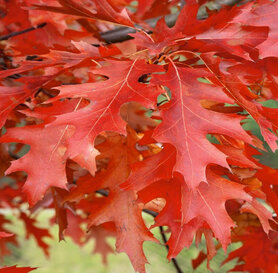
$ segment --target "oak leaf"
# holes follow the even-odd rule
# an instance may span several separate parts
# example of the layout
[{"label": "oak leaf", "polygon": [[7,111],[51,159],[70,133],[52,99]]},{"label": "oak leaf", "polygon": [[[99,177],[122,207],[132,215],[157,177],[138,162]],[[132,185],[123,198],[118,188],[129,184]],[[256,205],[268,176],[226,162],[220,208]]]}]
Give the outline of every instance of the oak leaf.
[{"label": "oak leaf", "polygon": [[220,113],[204,108],[201,104],[201,100],[209,100],[226,103],[231,101],[222,91],[215,86],[199,82],[197,78],[209,75],[207,71],[200,69],[190,69],[177,66],[172,62],[166,74],[154,76],[156,82],[166,86],[170,89],[172,96],[169,105],[165,104],[162,110],[162,116],[163,122],[154,130],[154,138],[161,143],[169,143],[175,146],[177,150],[177,161],[174,170],[183,174],[184,178],[190,189],[196,188],[202,181],[207,182],[205,171],[208,164],[217,164],[224,167],[229,168],[226,158],[227,156],[222,153],[211,144],[206,138],[207,134],[214,133],[230,136],[244,141],[250,144],[252,143],[251,137],[244,131],[240,125],[241,117],[235,115]]},{"label": "oak leaf", "polygon": [[37,268],[25,267],[10,266],[8,267],[4,267],[0,268],[0,273],[27,273],[32,271],[36,269]]}]

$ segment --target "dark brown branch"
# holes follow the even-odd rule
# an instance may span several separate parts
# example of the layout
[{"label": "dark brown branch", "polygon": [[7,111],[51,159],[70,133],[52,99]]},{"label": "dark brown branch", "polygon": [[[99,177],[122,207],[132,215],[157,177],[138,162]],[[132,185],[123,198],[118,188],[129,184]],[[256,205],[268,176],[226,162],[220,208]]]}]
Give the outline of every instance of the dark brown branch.
[{"label": "dark brown branch", "polygon": [[95,192],[100,194],[106,197],[108,197],[109,193],[108,191],[101,189],[96,191]]},{"label": "dark brown branch", "polygon": [[9,39],[9,38],[17,36],[31,31],[42,28],[45,26],[46,26],[47,23],[42,23],[36,26],[37,27],[32,27],[22,30],[23,31],[13,32],[11,33],[0,37],[0,41]]},{"label": "dark brown branch", "polygon": [[[155,217],[159,214],[157,212],[147,209],[143,209],[144,212],[154,217]],[[109,193],[107,190],[101,189],[99,190],[97,190],[96,193],[98,193],[106,197],[108,197]]]},{"label": "dark brown branch", "polygon": [[154,217],[155,217],[159,214],[157,212],[147,209],[143,209],[143,213],[144,212]]},{"label": "dark brown branch", "polygon": [[9,148],[8,150],[9,156],[14,159],[17,160],[21,157],[19,156],[18,155],[13,153]]},{"label": "dark brown branch", "polygon": [[[120,27],[113,30],[100,33],[100,35],[105,42],[110,43],[116,43],[132,39],[134,38],[128,35],[130,33],[134,33],[137,31],[133,28],[124,27]],[[168,27],[172,27],[175,24],[178,14],[172,14],[165,16],[165,20],[168,26]],[[154,18],[146,21],[146,22],[149,26],[153,28],[161,17],[157,17],[159,18]],[[137,29],[142,29],[139,25],[135,25]],[[149,34],[152,31],[148,31]]]},{"label": "dark brown branch", "polygon": [[[167,244],[167,239],[165,235],[164,230],[162,226],[159,226],[160,231],[162,239],[163,239],[164,244],[167,249],[168,250],[169,250],[169,246]],[[178,264],[177,260],[174,258],[172,258],[171,261],[172,261],[175,268],[178,273],[183,273],[183,272]]]},{"label": "dark brown branch", "polygon": [[40,88],[35,95],[35,97],[41,92],[50,97],[51,98],[56,97],[54,96],[56,95],[52,94],[45,89],[44,88]]},{"label": "dark brown branch", "polygon": [[[126,27],[120,27],[113,30],[100,33],[100,35],[105,42],[109,44],[109,43],[113,43],[122,42],[128,40],[133,38],[127,34],[131,33],[135,33],[136,31],[135,29]],[[21,31],[11,33],[0,37],[0,41],[9,39],[9,38],[23,34],[43,27],[48,23],[42,23],[37,26],[28,28]],[[232,5],[243,2],[244,3],[251,0],[216,0],[214,8],[219,10],[223,4],[228,5]],[[174,14],[170,14],[165,16],[165,20],[168,27],[174,26],[177,19],[179,12]],[[147,20],[146,22],[149,26],[153,28],[162,17],[159,17]],[[207,16],[206,9],[200,9],[197,16],[199,20],[205,19]],[[143,29],[139,25],[135,25],[137,29]],[[148,33],[152,33],[149,30]],[[95,46],[100,46],[96,44]]]},{"label": "dark brown branch", "polygon": [[[132,37],[127,34],[131,33],[135,33],[136,29],[132,28],[124,27],[120,27],[113,30],[100,33],[100,35],[105,42],[108,43],[115,43],[122,42],[128,40],[133,39]],[[231,6],[241,2],[245,2],[246,1],[240,0],[216,0],[215,3],[214,8],[216,9],[220,9],[222,5],[229,5]],[[174,26],[177,19],[179,13],[175,13],[175,14],[166,15],[165,17],[165,21],[169,28]],[[206,9],[200,9],[197,16],[197,19],[200,20],[207,18],[207,14]],[[146,22],[150,27],[154,28],[158,21],[158,20],[162,18],[163,17],[157,17],[146,21]],[[141,26],[135,25],[137,29],[141,29],[143,28]],[[151,33],[151,30],[146,33]]]}]

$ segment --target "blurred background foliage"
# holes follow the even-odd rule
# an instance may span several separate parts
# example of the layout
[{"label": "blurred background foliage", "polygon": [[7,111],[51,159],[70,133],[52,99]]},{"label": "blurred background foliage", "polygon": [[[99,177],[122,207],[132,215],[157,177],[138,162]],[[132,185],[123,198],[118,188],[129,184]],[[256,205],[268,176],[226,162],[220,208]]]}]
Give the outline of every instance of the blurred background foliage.
[{"label": "blurred background foliage", "polygon": [[[42,250],[37,247],[34,238],[25,239],[25,232],[23,223],[14,216],[7,214],[8,219],[12,221],[12,224],[8,226],[11,231],[19,235],[20,240],[18,248],[10,244],[12,255],[4,257],[4,265],[11,265],[39,267],[35,272],[38,273],[99,273],[133,273],[134,271],[130,263],[126,254],[109,254],[106,266],[102,262],[101,255],[93,253],[94,245],[93,241],[88,242],[85,246],[81,248],[70,239],[66,237],[65,241],[58,242],[58,225],[51,227],[50,232],[53,238],[45,240],[50,246],[50,254],[47,259]],[[147,273],[175,273],[176,271],[172,263],[168,261],[166,257],[167,253],[166,248],[162,245],[147,241],[144,245],[144,250],[150,264],[146,266]],[[210,272],[207,268],[206,260],[194,271],[191,264],[191,260],[196,258],[200,250],[206,251],[205,241],[202,241],[198,248],[194,244],[188,249],[184,249],[177,258],[178,262],[184,273],[189,272],[203,273]],[[232,268],[236,261],[232,261],[222,266],[220,265],[226,256],[223,250],[219,250],[217,254],[210,263],[211,269],[216,273],[223,273]],[[47,227],[49,220],[54,214],[51,210],[39,212],[38,219],[42,227]],[[153,229],[156,237],[161,241],[161,236],[158,228]],[[153,221],[152,216],[144,216],[149,226]],[[240,246],[240,244],[233,244],[228,248],[228,252]],[[111,238],[108,243],[114,248],[115,243],[115,239]]]}]

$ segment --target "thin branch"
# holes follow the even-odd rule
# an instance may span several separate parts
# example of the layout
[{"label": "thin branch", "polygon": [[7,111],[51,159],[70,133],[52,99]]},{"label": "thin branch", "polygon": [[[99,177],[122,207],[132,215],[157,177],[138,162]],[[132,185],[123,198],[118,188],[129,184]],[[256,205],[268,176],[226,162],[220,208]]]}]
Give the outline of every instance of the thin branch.
[{"label": "thin branch", "polygon": [[19,156],[18,155],[13,153],[10,149],[8,149],[8,153],[10,157],[16,160],[17,160],[21,157]]},{"label": "thin branch", "polygon": [[[119,27],[112,30],[100,33],[101,38],[108,44],[121,42],[132,39],[134,38],[128,35],[130,33],[135,33],[137,29],[142,29],[142,27],[135,24],[135,28],[123,27]],[[44,27],[48,23],[42,23],[35,27],[31,27],[21,31],[11,33],[0,37],[0,41],[9,39],[10,38],[16,36]],[[220,9],[222,4],[229,5],[233,5],[237,3],[251,1],[249,0],[219,0],[215,2],[215,8]],[[174,14],[170,14],[165,16],[165,21],[169,28],[175,25],[179,12]],[[155,27],[157,23],[163,16],[150,19],[145,21],[151,28]],[[207,18],[207,14],[205,9],[200,9],[196,18],[200,20]],[[181,1],[181,8],[184,4],[184,1]],[[98,43],[93,46],[100,46]],[[147,31],[147,33],[151,34],[151,31]]]},{"label": "thin branch", "polygon": [[[134,38],[128,35],[128,34],[137,32],[136,31],[136,29],[132,28],[124,27],[120,27],[113,30],[100,33],[101,38],[107,43],[116,43],[121,42],[132,39]],[[165,16],[166,25],[167,24],[169,28],[170,27],[174,26],[175,23],[178,16],[178,13],[174,13],[176,14],[172,14]],[[150,27],[154,28],[158,21],[158,20],[162,18],[163,17],[158,17],[152,19],[146,20],[146,22]],[[143,29],[139,25],[135,25],[137,29]],[[151,31],[147,31],[148,34],[152,33]]]},{"label": "thin branch", "polygon": [[[128,35],[130,33],[135,33],[137,29],[143,29],[139,25],[135,25],[136,29],[132,28],[125,27],[121,27],[108,31],[100,33],[101,38],[107,43],[116,43],[121,42],[132,39],[134,38]],[[216,9],[220,9],[222,5],[227,5],[231,6],[241,2],[251,1],[249,0],[216,0],[214,8]],[[169,28],[173,27],[175,24],[179,14],[179,11],[178,13],[166,15],[165,17],[165,21]],[[164,16],[160,16],[160,17],[153,18],[148,20],[146,20],[146,22],[150,27],[154,28],[159,20]],[[197,20],[202,20],[207,18],[207,12],[205,8],[201,9],[200,9],[197,15]],[[181,1],[181,7],[185,6],[184,5],[184,1]],[[149,34],[153,33],[151,31],[147,31],[148,35]]]},{"label": "thin branch", "polygon": [[40,93],[41,92],[50,97],[51,98],[56,97],[54,96],[56,95],[52,94],[45,89],[43,88],[42,88],[39,90],[38,91],[36,95]]},{"label": "thin branch", "polygon": [[[163,240],[164,244],[167,249],[168,250],[169,250],[169,246],[167,244],[167,239],[165,235],[164,230],[162,226],[159,226],[161,236]],[[171,261],[172,261],[175,268],[178,273],[183,273],[183,272],[180,267],[176,259],[174,258],[172,258]]]},{"label": "thin branch", "polygon": [[109,193],[107,190],[100,189],[100,190],[95,191],[95,192],[100,194],[106,197],[108,197]]},{"label": "thin branch", "polygon": [[159,214],[157,212],[147,209],[143,209],[143,213],[144,212],[154,217],[155,217]]},{"label": "thin branch", "polygon": [[45,26],[46,26],[47,23],[42,23],[36,26],[37,27],[32,27],[25,29],[21,31],[13,32],[6,35],[0,37],[0,41],[9,39],[9,38],[17,36],[31,31],[42,28]]}]

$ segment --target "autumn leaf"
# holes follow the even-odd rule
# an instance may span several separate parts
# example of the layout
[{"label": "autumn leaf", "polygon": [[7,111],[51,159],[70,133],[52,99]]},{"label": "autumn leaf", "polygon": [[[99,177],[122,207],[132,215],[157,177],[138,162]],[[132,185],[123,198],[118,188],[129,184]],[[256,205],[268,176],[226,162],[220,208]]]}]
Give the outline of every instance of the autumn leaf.
[{"label": "autumn leaf", "polygon": [[[267,211],[264,207],[254,203],[253,198],[244,191],[244,186],[228,180],[214,174],[212,170],[207,170],[208,184],[203,182],[193,191],[189,188],[180,175],[171,180],[166,180],[158,181],[138,193],[140,198],[145,204],[155,198],[161,197],[166,199],[166,205],[156,218],[156,222],[154,226],[170,226],[172,233],[168,242],[169,248],[168,258],[175,257],[185,246],[190,247],[195,234],[200,228],[209,226],[215,236],[220,242],[225,250],[230,242],[230,229],[236,225],[229,216],[225,206],[226,200],[237,199],[241,199],[246,201],[251,211],[261,217],[261,221],[265,224],[265,232],[269,232],[270,226],[266,224],[268,220],[272,218],[271,213]],[[261,211],[257,211],[260,207]]]},{"label": "autumn leaf", "polygon": [[25,267],[10,266],[8,267],[4,267],[0,268],[0,272],[3,273],[27,273],[32,271],[36,269],[37,268]]},{"label": "autumn leaf", "polygon": [[115,133],[108,133],[98,138],[100,142],[96,147],[100,153],[97,157],[97,161],[105,160],[109,159],[109,161],[105,168],[98,171],[94,177],[88,176],[81,177],[76,183],[78,187],[72,187],[68,195],[64,196],[64,201],[78,201],[87,194],[91,194],[100,189],[118,190],[121,183],[125,182],[131,171],[130,165],[138,161],[140,156],[139,151],[136,150],[135,146],[138,139],[137,135],[132,129],[127,127],[127,137],[125,137]]},{"label": "autumn leaf", "polygon": [[107,265],[107,257],[109,253],[114,253],[114,251],[111,247],[107,241],[108,236],[114,236],[115,234],[115,227],[112,223],[108,223],[97,226],[95,226],[91,227],[88,235],[87,240],[90,240],[91,238],[95,239],[95,246],[93,252],[101,254],[103,263]]},{"label": "autumn leaf", "polygon": [[91,103],[86,107],[70,113],[57,115],[56,121],[52,123],[52,127],[63,124],[68,125],[73,125],[75,128],[75,133],[68,141],[68,153],[72,158],[80,154],[87,158],[88,151],[88,147],[92,146],[94,140],[98,134],[106,130],[110,131],[112,130],[121,133],[125,133],[125,123],[121,118],[119,110],[121,105],[128,101],[136,101],[142,104],[146,107],[154,107],[156,97],[161,93],[160,89],[139,82],[139,79],[143,74],[155,71],[157,72],[162,71],[160,67],[148,64],[143,60],[136,60],[132,61],[115,61],[110,65],[94,71],[94,73],[104,76],[109,79],[103,81],[92,83],[86,83],[79,85],[78,92],[75,85],[71,85],[56,87],[61,91],[55,100],[62,98],[69,97],[77,98],[79,97],[90,100]]},{"label": "autumn leaf", "polygon": [[[276,142],[278,138],[275,132],[276,127],[277,129],[277,122],[276,118],[267,114],[270,109],[268,109],[255,101],[256,95],[253,95],[245,84],[241,83],[236,75],[224,73],[224,72],[219,70],[219,59],[215,58],[209,54],[203,54],[202,58],[212,73],[212,77],[210,79],[218,85],[221,86],[227,95],[233,98],[236,103],[241,106],[254,118],[260,127],[262,135],[273,151],[275,151],[277,147],[277,143]],[[277,112],[277,109],[273,109],[272,111]]]},{"label": "autumn leaf", "polygon": [[[124,252],[128,255],[135,270],[139,272],[145,272],[145,264],[147,260],[143,252],[143,248],[142,246],[145,241],[152,241],[157,242],[157,241],[146,227],[141,215],[142,209],[136,200],[136,194],[132,191],[125,191],[123,192],[115,193],[111,192],[108,197],[104,199],[102,203],[97,206],[97,210],[92,210],[90,217],[90,225],[97,226],[104,223],[112,221],[116,227],[116,246],[117,252]],[[118,209],[120,206],[121,210]]]},{"label": "autumn leaf", "polygon": [[61,13],[73,15],[81,17],[90,18],[105,21],[127,26],[133,26],[131,21],[126,10],[124,8],[120,13],[116,6],[111,5],[109,1],[104,0],[101,1],[97,0],[92,3],[87,2],[87,5],[81,5],[71,0],[56,0],[62,6],[53,6],[33,5],[38,9]]},{"label": "autumn leaf", "polygon": [[151,54],[159,54],[169,47],[182,44],[182,49],[186,50],[202,52],[227,52],[231,54],[236,54],[240,56],[244,56],[250,47],[254,47],[264,42],[267,38],[269,30],[266,24],[248,24],[248,20],[241,20],[245,9],[234,6],[231,10],[223,8],[217,13],[213,14],[204,20],[198,20],[197,15],[199,6],[194,0],[183,7],[173,28],[168,27],[162,18],[155,27],[153,36],[148,35],[144,32],[133,34],[130,35],[135,37],[135,43],[139,46],[148,49]]},{"label": "autumn leaf", "polygon": [[197,78],[209,75],[205,70],[199,69],[191,69],[179,67],[171,61],[167,74],[155,76],[155,80],[169,88],[172,94],[172,98],[162,111],[162,116],[163,122],[154,130],[154,138],[160,142],[173,144],[177,150],[177,161],[174,170],[179,172],[184,175],[185,180],[191,190],[198,186],[201,181],[207,182],[205,172],[208,164],[217,164],[221,166],[229,168],[225,155],[215,148],[206,138],[207,134],[212,133],[227,135],[244,141],[250,144],[253,142],[240,125],[241,117],[235,115],[219,113],[202,107],[201,100],[210,100],[220,102],[231,102],[231,100],[217,87],[199,82]]},{"label": "autumn leaf", "polygon": [[2,128],[5,123],[7,118],[10,113],[15,107],[21,103],[22,103],[28,98],[34,95],[35,92],[42,86],[47,83],[51,80],[56,76],[56,72],[55,75],[44,76],[40,77],[26,77],[24,80],[20,81],[24,83],[22,84],[24,85],[11,87],[5,86],[0,86],[0,96],[1,100],[0,109],[0,128]]},{"label": "autumn leaf", "polygon": [[[17,244],[17,235],[12,236],[5,225],[13,223],[2,214],[8,209],[21,218],[25,225],[27,239],[32,236],[47,255],[50,247],[44,240],[51,237],[48,228],[41,228],[35,215],[41,210],[50,209],[56,213],[48,225],[58,224],[60,241],[67,235],[80,247],[92,239],[96,242],[93,252],[101,254],[103,262],[107,262],[107,255],[113,252],[107,237],[116,237],[116,250],[127,254],[135,270],[144,273],[147,260],[143,250],[144,241],[158,242],[150,231],[154,227],[168,226],[170,236],[166,243],[168,260],[174,258],[194,241],[199,244],[203,235],[207,246],[207,266],[220,247],[226,249],[231,242],[242,242],[242,246],[231,253],[228,259],[239,258],[234,270],[273,273],[277,271],[277,216],[277,170],[259,162],[261,151],[277,149],[278,112],[277,107],[278,87],[277,60],[277,1],[261,0],[214,8],[214,2],[205,1],[129,0],[13,0],[0,2],[0,128],[0,172],[8,176],[0,179],[0,248],[2,256],[10,254],[7,243]],[[2,272],[29,272],[34,268],[1,267]],[[154,215],[154,225],[149,228],[145,225],[142,213]],[[258,124],[261,132],[247,129],[246,122],[252,120]],[[205,259],[202,253],[195,262],[196,266]],[[180,272],[178,260],[173,260],[174,267]]]},{"label": "autumn leaf", "polygon": [[13,236],[13,234],[1,231],[0,233],[0,237],[3,238]]},{"label": "autumn leaf", "polygon": [[20,216],[21,220],[23,220],[24,223],[26,228],[26,236],[27,240],[30,236],[31,235],[33,235],[37,243],[42,249],[47,257],[49,254],[49,245],[44,242],[43,239],[44,238],[49,237],[47,238],[52,238],[52,237],[49,232],[48,229],[42,228],[37,227],[35,224],[36,221],[33,219],[27,216],[25,213],[21,212]]},{"label": "autumn leaf", "polygon": [[172,177],[172,170],[175,162],[176,152],[171,145],[166,144],[160,152],[149,157],[142,161],[137,162],[131,165],[132,172],[128,178],[125,182],[121,184],[121,188],[126,189],[133,189],[140,190],[146,187],[152,183],[159,180],[163,178],[168,178]]},{"label": "autumn leaf", "polygon": [[[22,158],[12,162],[12,164],[6,172],[6,174],[17,171],[27,171],[28,177],[23,189],[26,194],[31,205],[34,205],[37,201],[41,200],[43,196],[49,187],[53,186],[65,188],[67,182],[65,170],[65,158],[66,148],[64,140],[60,141],[65,131],[65,126],[60,126],[60,131],[56,128],[44,128],[44,126],[38,125],[27,127],[20,127],[11,129],[1,140],[2,142],[13,141],[19,142],[32,145],[30,151]],[[43,158],[41,155],[42,149],[44,149]],[[41,140],[47,141],[46,143],[42,144]],[[38,168],[42,172],[40,173],[36,172]],[[51,135],[56,136],[55,138],[50,137]],[[34,157],[37,160],[34,162]],[[66,134],[69,134],[67,130]]]},{"label": "autumn leaf", "polygon": [[245,234],[238,236],[238,240],[239,239],[244,242],[243,246],[231,252],[226,260],[224,261],[225,263],[235,258],[239,258],[239,260],[245,262],[240,265],[236,265],[231,272],[238,271],[244,271],[255,272],[259,270],[263,270],[268,273],[274,273],[278,270],[276,260],[277,262],[277,232],[272,232],[267,236],[261,228],[255,228],[250,227],[250,228],[246,230]]}]

